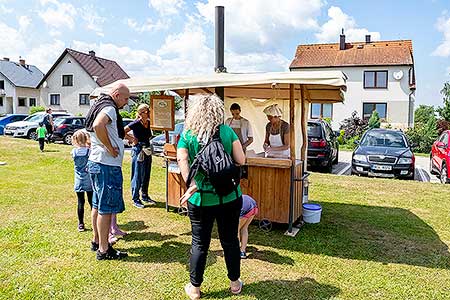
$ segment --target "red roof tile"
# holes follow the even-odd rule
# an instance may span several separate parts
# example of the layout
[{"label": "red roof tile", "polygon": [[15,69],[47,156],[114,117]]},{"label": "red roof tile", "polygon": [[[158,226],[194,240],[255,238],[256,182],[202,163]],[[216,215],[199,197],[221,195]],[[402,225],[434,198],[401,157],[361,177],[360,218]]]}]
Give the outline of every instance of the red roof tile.
[{"label": "red roof tile", "polygon": [[382,41],[366,43],[364,42],[350,43],[346,43],[346,50],[339,50],[339,43],[325,44],[299,45],[296,51],[295,57],[291,63],[290,69],[322,67],[362,66],[395,65],[413,65],[412,40],[400,40],[396,41]]}]

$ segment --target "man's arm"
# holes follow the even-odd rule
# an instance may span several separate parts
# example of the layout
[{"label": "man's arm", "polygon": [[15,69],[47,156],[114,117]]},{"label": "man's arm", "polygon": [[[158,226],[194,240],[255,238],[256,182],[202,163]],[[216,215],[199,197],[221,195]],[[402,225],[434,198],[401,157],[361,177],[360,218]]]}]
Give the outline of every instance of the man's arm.
[{"label": "man's arm", "polygon": [[117,148],[113,148],[109,138],[108,133],[106,126],[111,120],[108,116],[108,115],[102,112],[100,112],[94,121],[93,125],[93,129],[97,137],[105,147],[110,154],[114,157],[117,157],[119,153],[119,149]]}]

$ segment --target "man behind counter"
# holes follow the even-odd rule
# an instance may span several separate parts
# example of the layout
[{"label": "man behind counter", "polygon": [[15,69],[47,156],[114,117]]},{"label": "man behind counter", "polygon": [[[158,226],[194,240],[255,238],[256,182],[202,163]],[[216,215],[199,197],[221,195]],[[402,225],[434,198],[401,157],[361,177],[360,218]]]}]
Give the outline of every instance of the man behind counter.
[{"label": "man behind counter", "polygon": [[233,117],[228,118],[225,122],[225,124],[231,127],[238,136],[243,149],[245,153],[247,147],[253,142],[253,132],[249,121],[240,115],[241,111],[240,105],[234,102],[230,107],[230,111]]}]

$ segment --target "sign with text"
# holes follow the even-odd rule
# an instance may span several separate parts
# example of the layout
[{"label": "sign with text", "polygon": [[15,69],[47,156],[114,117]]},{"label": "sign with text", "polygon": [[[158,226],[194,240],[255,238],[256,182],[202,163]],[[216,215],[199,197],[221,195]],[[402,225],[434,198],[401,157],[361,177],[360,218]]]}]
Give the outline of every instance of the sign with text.
[{"label": "sign with text", "polygon": [[151,95],[150,100],[150,120],[151,128],[155,130],[167,130],[171,131],[174,130],[175,122],[175,100],[173,96],[159,95]]}]

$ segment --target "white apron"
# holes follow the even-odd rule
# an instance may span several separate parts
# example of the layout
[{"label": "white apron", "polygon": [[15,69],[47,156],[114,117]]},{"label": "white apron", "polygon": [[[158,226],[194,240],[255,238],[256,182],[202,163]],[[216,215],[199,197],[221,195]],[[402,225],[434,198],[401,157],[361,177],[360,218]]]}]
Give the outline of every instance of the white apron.
[{"label": "white apron", "polygon": [[[276,147],[283,146],[283,144],[281,134],[275,134],[277,135],[270,134],[269,137],[270,147]],[[285,158],[289,158],[290,156],[290,150],[288,149],[286,150],[284,150],[270,151],[270,157]]]}]

